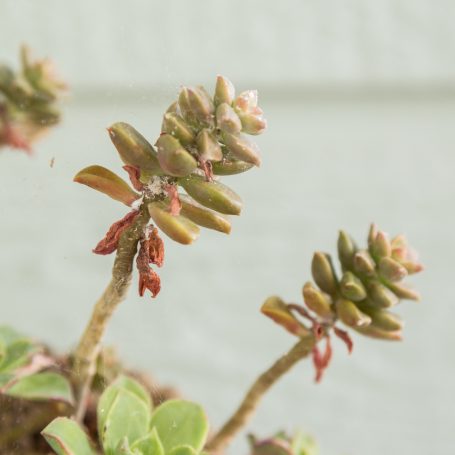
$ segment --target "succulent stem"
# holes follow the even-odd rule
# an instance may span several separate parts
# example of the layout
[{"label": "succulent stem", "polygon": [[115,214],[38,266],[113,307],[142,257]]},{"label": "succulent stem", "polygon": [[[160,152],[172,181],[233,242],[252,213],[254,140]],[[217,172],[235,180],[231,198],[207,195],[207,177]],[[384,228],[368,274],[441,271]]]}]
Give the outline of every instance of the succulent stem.
[{"label": "succulent stem", "polygon": [[73,378],[76,385],[76,395],[78,402],[77,417],[80,421],[85,414],[86,398],[90,387],[100,343],[110,319],[118,305],[123,301],[130,286],[133,266],[133,261],[137,251],[137,245],[149,220],[149,214],[144,203],[140,214],[135,219],[132,225],[121,235],[113,268],[111,281],[97,302],[93,310],[92,315],[79,342],[74,354],[73,372]]},{"label": "succulent stem", "polygon": [[316,341],[312,334],[301,339],[294,345],[292,349],[277,360],[272,366],[259,376],[249,390],[238,408],[222,427],[211,439],[207,445],[206,449],[213,453],[219,453],[226,447],[240,430],[248,423],[264,395],[270,388],[274,384],[299,361],[307,356],[311,353]]}]

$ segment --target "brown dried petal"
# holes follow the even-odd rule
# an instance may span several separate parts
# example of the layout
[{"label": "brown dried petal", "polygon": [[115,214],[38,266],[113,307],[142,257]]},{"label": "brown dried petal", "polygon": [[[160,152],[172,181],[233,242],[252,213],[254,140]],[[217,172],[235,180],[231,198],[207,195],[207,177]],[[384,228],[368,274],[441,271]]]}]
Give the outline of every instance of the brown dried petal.
[{"label": "brown dried petal", "polygon": [[164,261],[164,244],[160,236],[156,227],[153,227],[150,232],[147,233],[147,237],[145,241],[145,245],[149,260],[149,263],[155,264],[159,267],[161,267]]},{"label": "brown dried petal", "polygon": [[139,213],[138,211],[131,211],[124,217],[120,220],[114,223],[109,229],[105,236],[97,245],[92,251],[96,254],[105,255],[109,254],[116,250],[118,245],[118,242],[122,233],[130,226],[134,219]]},{"label": "brown dried petal", "polygon": [[147,240],[143,239],[140,244],[140,248],[136,259],[136,263],[139,273],[139,288],[138,286],[139,295],[142,297],[147,289],[152,293],[152,297],[156,297],[160,290],[161,286],[159,277],[157,273],[153,271],[150,267],[149,245],[147,244]]}]

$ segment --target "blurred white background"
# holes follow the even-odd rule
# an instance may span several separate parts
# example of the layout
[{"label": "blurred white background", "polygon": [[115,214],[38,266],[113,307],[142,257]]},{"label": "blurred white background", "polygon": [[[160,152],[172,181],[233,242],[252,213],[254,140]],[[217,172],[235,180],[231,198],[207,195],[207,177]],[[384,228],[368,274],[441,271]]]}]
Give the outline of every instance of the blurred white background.
[{"label": "blurred white background", "polygon": [[[105,341],[115,345],[129,365],[146,368],[161,381],[178,385],[186,395],[204,405],[215,427],[223,422],[256,376],[294,343],[294,339],[257,312],[263,300],[272,293],[299,302],[301,285],[310,277],[310,256],[316,248],[334,253],[338,228],[344,228],[362,243],[372,220],[391,233],[405,232],[420,253],[427,270],[412,281],[423,292],[423,303],[403,303],[399,310],[407,322],[404,343],[392,344],[356,337],[354,354],[349,358],[343,345],[336,343],[335,358],[321,385],[314,385],[311,362],[301,363],[268,394],[248,430],[264,436],[278,429],[304,428],[319,440],[323,455],[410,455],[455,453],[455,365],[453,351],[455,306],[453,276],[455,213],[455,28],[455,3],[448,0],[345,0],[283,0],[279,2],[241,1],[116,1],[0,0],[0,60],[16,66],[19,45],[26,41],[38,56],[50,56],[73,90],[64,106],[64,123],[36,147],[35,157],[7,150],[0,152],[0,277],[1,323],[9,323],[63,350],[74,346],[95,301],[108,281],[113,258],[92,255],[91,250],[112,222],[125,214],[121,205],[71,181],[78,169],[96,163],[120,172],[120,163],[104,129],[116,120],[131,122],[152,142],[158,135],[163,111],[177,95],[179,84],[205,84],[212,90],[216,74],[226,74],[240,90],[258,87],[270,128],[259,140],[263,153],[263,167],[225,180],[244,198],[244,211],[229,238],[207,230],[191,248],[166,242],[167,258],[161,274],[163,289],[156,300],[138,297],[134,286],[113,320]],[[229,454],[247,454],[245,440],[239,437]]]}]

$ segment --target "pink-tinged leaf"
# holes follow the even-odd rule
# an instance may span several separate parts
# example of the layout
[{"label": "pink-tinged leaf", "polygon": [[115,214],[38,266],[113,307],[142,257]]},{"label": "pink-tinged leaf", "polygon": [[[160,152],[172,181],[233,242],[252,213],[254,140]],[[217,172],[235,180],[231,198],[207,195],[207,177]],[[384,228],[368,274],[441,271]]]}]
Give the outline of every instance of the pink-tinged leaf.
[{"label": "pink-tinged leaf", "polygon": [[128,174],[131,182],[133,186],[133,188],[140,192],[142,192],[144,188],[144,186],[140,180],[140,170],[138,167],[130,165],[126,165],[122,167]]},{"label": "pink-tinged leaf", "polygon": [[74,181],[88,186],[101,192],[107,195],[113,199],[121,202],[130,207],[140,196],[122,179],[114,173],[102,166],[94,165],[83,169],[74,177]]},{"label": "pink-tinged leaf", "polygon": [[346,345],[348,350],[348,353],[351,354],[353,349],[353,342],[348,332],[344,330],[334,327],[333,329],[336,336],[342,340]]},{"label": "pink-tinged leaf", "polygon": [[130,226],[139,212],[133,210],[120,220],[114,223],[109,229],[105,236],[97,245],[92,251],[96,254],[105,255],[110,254],[116,250],[117,248],[120,237],[125,230]]},{"label": "pink-tinged leaf", "polygon": [[179,197],[177,187],[174,185],[170,185],[170,184],[165,186],[165,188],[164,188],[168,195],[170,202],[169,206],[169,210],[170,214],[174,216],[178,216],[180,213],[182,205],[180,200]]}]

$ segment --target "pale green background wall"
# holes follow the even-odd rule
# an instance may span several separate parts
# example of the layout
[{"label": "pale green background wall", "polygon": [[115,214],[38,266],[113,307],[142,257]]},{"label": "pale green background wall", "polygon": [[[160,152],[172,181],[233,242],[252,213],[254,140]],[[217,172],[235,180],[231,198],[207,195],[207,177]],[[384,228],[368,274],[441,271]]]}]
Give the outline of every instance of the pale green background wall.
[{"label": "pale green background wall", "polygon": [[[152,141],[159,134],[160,115],[178,91],[179,84],[206,83],[211,87],[216,73],[226,74],[242,89],[258,86],[271,129],[259,139],[263,152],[263,167],[228,181],[244,197],[245,208],[230,238],[206,231],[194,246],[184,247],[167,242],[167,258],[162,273],[163,290],[157,300],[139,299],[134,288],[114,319],[106,341],[115,344],[130,364],[151,370],[160,380],[178,384],[184,393],[203,404],[216,425],[223,421],[254,377],[292,344],[293,339],[258,313],[261,302],[270,292],[298,301],[301,283],[309,277],[309,264],[314,248],[334,252],[337,228],[346,228],[361,241],[373,219],[391,233],[405,232],[419,250],[428,271],[413,280],[424,296],[422,304],[404,303],[400,311],[407,321],[404,343],[395,345],[358,338],[351,359],[337,342],[334,362],[320,387],[313,384],[310,362],[300,365],[269,394],[249,428],[263,435],[280,428],[304,427],[320,440],[323,455],[404,455],[449,454],[455,450],[454,288],[453,283],[455,180],[455,82],[455,5],[450,1],[249,1],[112,1],[0,0],[0,59],[16,64],[17,46],[25,40],[40,54],[50,55],[74,89],[66,104],[64,123],[37,147],[35,158],[4,150],[0,155],[0,278],[1,322],[11,323],[63,350],[74,344],[95,300],[108,280],[112,257],[98,257],[89,252],[112,222],[125,213],[119,204],[70,182],[77,169],[95,162],[120,172],[120,164],[103,128],[116,120],[130,121]],[[229,453],[246,455],[246,446],[241,439]]]}]

